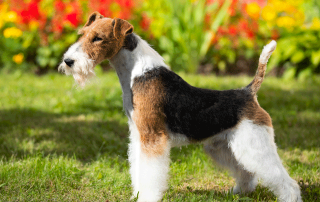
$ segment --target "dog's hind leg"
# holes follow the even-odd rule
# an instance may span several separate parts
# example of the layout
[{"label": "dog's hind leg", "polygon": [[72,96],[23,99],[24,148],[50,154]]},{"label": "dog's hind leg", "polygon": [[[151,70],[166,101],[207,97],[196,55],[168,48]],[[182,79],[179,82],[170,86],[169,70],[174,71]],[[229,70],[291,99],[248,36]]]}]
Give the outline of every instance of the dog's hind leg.
[{"label": "dog's hind leg", "polygon": [[290,178],[281,161],[277,153],[277,149],[274,140],[273,128],[267,126],[254,124],[252,120],[243,120],[237,127],[235,133],[231,134],[228,138],[229,145],[234,156],[237,162],[250,172],[255,174],[258,178],[262,180],[262,184],[270,188],[278,198],[281,201],[286,201],[290,202],[297,201],[302,201],[300,194],[300,189],[296,181]]},{"label": "dog's hind leg", "polygon": [[215,140],[211,141],[207,141],[204,146],[204,148],[207,154],[216,162],[221,166],[227,168],[235,179],[236,180],[236,184],[234,188],[233,189],[233,193],[246,193],[254,191],[255,188],[257,184],[257,179],[254,175],[254,174],[247,171],[237,162],[231,150],[228,146],[228,142],[227,141],[224,137],[225,136],[221,135],[222,139]]}]

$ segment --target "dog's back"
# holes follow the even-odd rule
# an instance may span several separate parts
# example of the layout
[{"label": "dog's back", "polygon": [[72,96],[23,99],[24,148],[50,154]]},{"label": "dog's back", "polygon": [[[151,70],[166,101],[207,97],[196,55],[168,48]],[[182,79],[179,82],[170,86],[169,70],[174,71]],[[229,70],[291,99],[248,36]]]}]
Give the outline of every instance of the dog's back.
[{"label": "dog's back", "polygon": [[[173,72],[164,67],[160,67],[148,71],[143,75],[135,79],[132,89],[133,95],[133,103],[135,107],[143,106],[146,108],[146,104],[141,104],[146,102],[146,96],[149,100],[148,105],[154,105],[153,110],[144,110],[144,114],[148,113],[147,117],[153,117],[160,116],[167,126],[170,132],[184,135],[192,141],[200,141],[233,127],[242,119],[249,118],[255,119],[255,122],[263,124],[265,123],[250,115],[257,111],[259,106],[256,102],[254,97],[248,88],[222,91],[197,88],[190,85],[179,76]],[[144,99],[139,98],[143,93]],[[150,91],[151,86],[156,89]]]}]

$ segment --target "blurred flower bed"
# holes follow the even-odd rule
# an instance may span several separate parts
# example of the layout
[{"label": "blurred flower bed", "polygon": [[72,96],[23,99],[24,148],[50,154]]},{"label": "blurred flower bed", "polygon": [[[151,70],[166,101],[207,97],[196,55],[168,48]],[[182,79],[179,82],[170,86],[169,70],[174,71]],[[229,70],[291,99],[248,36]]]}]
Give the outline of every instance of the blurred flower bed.
[{"label": "blurred flower bed", "polygon": [[50,69],[56,69],[64,52],[78,37],[75,30],[82,26],[91,12],[98,11],[105,16],[125,19],[134,25],[135,31],[149,42],[162,54],[173,70],[192,72],[210,73],[215,72],[221,74],[254,73],[262,47],[272,39],[278,40],[278,47],[271,59],[268,70],[274,74],[289,77],[307,78],[313,74],[320,72],[320,2],[316,0],[226,0],[160,0],[156,1],[112,0],[73,0],[0,0],[0,69],[11,71],[15,69],[33,71],[37,73],[43,73]]}]

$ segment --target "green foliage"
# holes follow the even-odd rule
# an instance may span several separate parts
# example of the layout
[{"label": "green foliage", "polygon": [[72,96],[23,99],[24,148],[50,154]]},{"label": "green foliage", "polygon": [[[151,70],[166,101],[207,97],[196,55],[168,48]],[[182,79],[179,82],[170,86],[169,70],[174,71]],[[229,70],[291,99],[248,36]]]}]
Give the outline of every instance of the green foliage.
[{"label": "green foliage", "polygon": [[[103,75],[97,70],[98,77],[82,90],[75,88],[73,78],[55,74],[49,74],[39,77],[29,74],[0,74],[0,156],[0,201],[130,201],[131,189],[127,154],[128,132],[127,119],[122,107],[121,90],[116,73],[112,72]],[[272,118],[275,131],[275,138],[280,156],[289,173],[301,186],[303,201],[318,201],[319,197],[320,171],[319,147],[320,143],[319,135],[320,131],[320,77],[304,81],[287,80],[267,77],[258,93],[258,99],[261,106],[269,112]],[[209,157],[205,154],[201,145],[189,145],[191,146],[171,149],[171,159],[169,188],[164,197],[163,201],[196,201],[265,201],[277,201],[274,195],[266,189],[259,186],[253,193],[243,196],[231,194],[227,192],[235,183],[226,170],[221,169],[214,165]],[[204,76],[180,74],[186,81],[197,87],[221,90],[233,88],[240,88],[246,85],[251,81],[253,77],[228,77]]]},{"label": "green foliage", "polygon": [[[285,78],[297,77],[303,80],[311,77],[311,75],[320,73],[320,51],[319,47],[320,23],[319,0],[292,1],[288,0],[260,1],[243,1],[175,0],[144,1],[137,3],[131,1],[68,1],[45,0],[38,2],[28,1],[18,9],[13,8],[18,2],[5,1],[1,2],[0,27],[0,69],[13,70],[29,70],[41,73],[45,70],[57,68],[63,54],[71,44],[77,40],[76,30],[83,25],[92,9],[99,9],[107,17],[123,17],[135,26],[135,31],[155,47],[174,71],[183,71],[195,73],[201,67],[205,66],[209,67],[207,72],[232,73],[246,72],[253,73],[259,56],[264,45],[272,39],[276,39],[278,43],[277,49],[271,59],[268,71],[272,70],[279,75],[283,74]],[[16,37],[5,37],[4,33],[6,29],[12,27],[19,29],[24,33]],[[29,4],[33,2],[34,9],[39,11],[39,15],[31,10]],[[21,9],[27,9],[28,15],[21,15]],[[17,54],[20,58],[14,59]]]},{"label": "green foliage", "polygon": [[54,37],[52,34],[49,38],[49,45],[45,46],[40,46],[37,50],[36,61],[38,65],[42,68],[48,68],[52,69],[58,66],[63,54],[68,47],[76,41],[78,37],[76,33],[74,32],[70,32],[70,33],[66,35],[60,40],[56,41],[55,42]]},{"label": "green foliage", "polygon": [[[225,1],[225,2],[220,9],[217,2],[209,4],[204,0],[193,2],[186,0],[172,1],[162,0],[155,2],[149,1],[145,2],[144,7],[148,14],[155,20],[155,24],[151,24],[151,28],[156,38],[159,49],[163,52],[163,56],[168,63],[169,63],[173,70],[184,70],[188,72],[196,72],[199,65],[206,55],[211,44],[212,37],[224,19],[228,16],[227,11],[230,5],[231,1]],[[212,16],[208,26],[205,20],[208,15]],[[209,26],[209,30],[205,28]]]},{"label": "green foliage", "polygon": [[[5,38],[5,36],[0,33],[0,50],[1,54],[0,61],[0,68],[4,68],[8,70],[14,70],[18,69],[23,70],[27,70],[34,69],[40,67],[40,68],[53,69],[57,67],[64,53],[68,47],[76,41],[78,37],[74,30],[68,29],[65,34],[58,40],[56,40],[54,33],[49,34],[48,39],[48,45],[41,45],[41,41],[39,33],[35,30],[25,31],[20,37],[14,38]],[[17,54],[23,54],[23,59],[21,63],[14,62],[13,57]],[[8,23],[6,26],[0,29],[0,32],[4,31],[7,28],[14,27],[12,23]]]},{"label": "green foliage", "polygon": [[[28,38],[27,34],[23,33],[22,37],[20,38],[7,38],[2,34],[0,34],[0,51],[1,55],[0,60],[0,68],[10,69],[11,68],[15,68],[19,66],[23,68],[27,68],[26,67],[25,63],[18,65],[13,61],[13,56],[22,52],[23,53],[27,53],[27,51],[24,45],[24,41],[23,38]],[[0,33],[2,33],[6,28],[13,27],[13,23],[7,23],[5,27],[0,28]]]},{"label": "green foliage", "polygon": [[[320,43],[319,45],[320,37],[320,31],[301,31],[296,33],[285,36],[277,41],[277,48],[270,60],[269,67],[275,67],[278,65],[284,65],[287,67],[287,71],[284,76],[287,78],[298,76],[301,80],[302,79],[310,78],[311,75],[316,72],[320,72],[319,65],[320,67]],[[273,68],[271,68],[267,71],[269,71]]]}]

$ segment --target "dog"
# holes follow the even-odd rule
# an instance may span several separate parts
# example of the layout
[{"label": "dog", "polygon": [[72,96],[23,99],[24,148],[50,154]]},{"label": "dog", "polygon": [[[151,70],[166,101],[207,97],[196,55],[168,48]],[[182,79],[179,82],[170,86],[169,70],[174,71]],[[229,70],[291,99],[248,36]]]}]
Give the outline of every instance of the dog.
[{"label": "dog", "polygon": [[163,195],[167,188],[167,183],[170,159],[169,154],[172,147],[196,143],[204,143],[204,149],[214,161],[230,170],[236,181],[236,186],[232,189],[233,193],[245,193],[254,191],[259,179],[267,187],[277,196],[280,201],[302,201],[298,184],[287,173],[277,153],[277,149],[274,139],[274,132],[270,116],[258,103],[256,95],[264,78],[268,59],[277,46],[275,40],[265,46],[260,56],[257,72],[252,82],[247,86],[241,89],[220,91],[196,88],[188,84],[180,77],[169,69],[161,56],[137,35],[133,33],[133,27],[129,22],[117,18],[113,19],[104,17],[99,12],[94,12],[89,17],[85,25],[78,32],[81,36],[78,41],[69,48],[65,54],[59,69],[68,75],[73,75],[75,81],[83,87],[90,77],[94,76],[94,66],[107,59],[116,71],[121,84],[123,95],[123,104],[128,120],[130,132],[130,142],[128,150],[133,193],[133,197],[138,197],[139,202],[146,201],[151,202],[161,200]]}]

